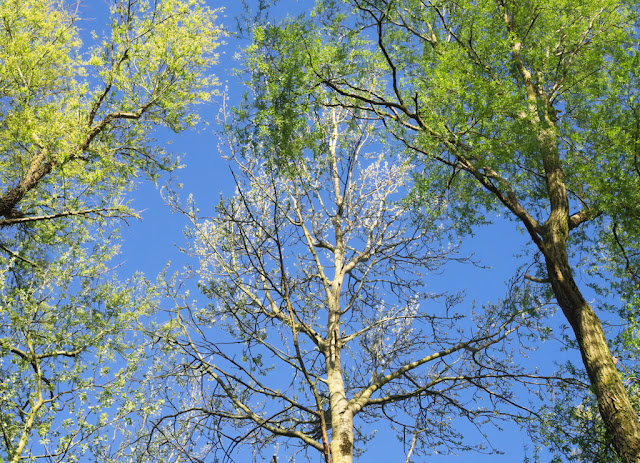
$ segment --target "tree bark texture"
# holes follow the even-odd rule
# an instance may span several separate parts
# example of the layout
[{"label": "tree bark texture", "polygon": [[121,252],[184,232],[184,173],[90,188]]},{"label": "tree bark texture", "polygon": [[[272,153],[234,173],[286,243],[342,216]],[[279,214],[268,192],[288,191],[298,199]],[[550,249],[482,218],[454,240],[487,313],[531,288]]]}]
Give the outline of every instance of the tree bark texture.
[{"label": "tree bark texture", "polygon": [[586,301],[575,283],[568,264],[568,258],[564,241],[554,242],[553,237],[549,237],[550,243],[545,240],[547,251],[545,258],[550,281],[558,303],[574,332],[586,370],[598,402],[599,411],[606,428],[613,437],[613,445],[623,463],[640,463],[640,428],[636,414],[631,404],[620,375],[616,367],[605,337],[601,322],[591,307]]},{"label": "tree bark texture", "polygon": [[339,348],[331,350],[333,358],[328,359],[329,370],[328,373],[328,385],[330,396],[332,431],[331,445],[330,443],[331,451],[332,463],[351,463],[353,459],[353,413],[346,398],[340,362],[340,355]]},{"label": "tree bark texture", "polygon": [[328,288],[329,304],[327,343],[325,353],[325,360],[327,371],[327,384],[329,395],[331,415],[332,431],[330,450],[332,463],[353,463],[353,410],[349,407],[344,384],[341,357],[341,350],[342,346],[340,324],[340,307],[339,302],[340,290],[344,276],[342,268],[342,249],[344,244],[341,229],[336,222],[335,232],[339,245],[335,254],[336,262],[341,265],[336,265],[337,271],[330,289]]}]

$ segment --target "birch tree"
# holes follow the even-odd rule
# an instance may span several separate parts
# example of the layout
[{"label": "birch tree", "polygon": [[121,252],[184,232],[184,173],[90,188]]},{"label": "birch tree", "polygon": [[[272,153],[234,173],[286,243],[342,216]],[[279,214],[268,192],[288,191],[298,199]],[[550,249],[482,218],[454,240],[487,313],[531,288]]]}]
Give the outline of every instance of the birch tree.
[{"label": "birch tree", "polygon": [[[201,218],[194,208],[184,211],[191,218],[189,254],[200,264],[191,269],[210,305],[199,307],[175,288],[176,309],[164,335],[184,360],[170,371],[178,386],[199,392],[176,405],[157,426],[157,430],[190,424],[204,437],[230,451],[243,442],[261,456],[274,446],[283,445],[292,452],[317,450],[331,462],[351,462],[373,436],[366,423],[387,422],[401,435],[408,434],[412,453],[476,448],[451,425],[455,417],[462,417],[479,426],[501,416],[528,416],[529,410],[516,404],[512,385],[532,386],[548,380],[509,364],[510,346],[537,329],[537,317],[551,309],[532,292],[514,286],[505,301],[476,313],[470,310],[454,311],[460,296],[440,293],[429,285],[429,275],[457,256],[446,240],[448,229],[438,218],[442,204],[436,199],[419,214],[410,214],[410,201],[402,201],[411,185],[410,164],[374,151],[376,126],[359,121],[350,111],[327,106],[308,111],[306,128],[297,127],[299,154],[289,163],[278,164],[260,126],[245,146],[232,139],[230,156],[237,185],[236,195],[220,201],[212,218]],[[498,413],[501,404],[506,407],[505,415]]]}]

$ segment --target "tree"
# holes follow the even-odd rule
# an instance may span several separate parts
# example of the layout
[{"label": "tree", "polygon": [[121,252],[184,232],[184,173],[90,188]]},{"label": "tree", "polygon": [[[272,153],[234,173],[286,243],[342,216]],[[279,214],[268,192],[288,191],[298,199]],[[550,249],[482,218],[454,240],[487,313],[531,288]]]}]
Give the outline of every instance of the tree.
[{"label": "tree", "polygon": [[[575,280],[579,269],[609,269],[609,275],[629,280],[637,276],[639,175],[638,160],[639,135],[637,43],[638,4],[618,1],[579,2],[558,0],[516,2],[508,0],[461,2],[440,1],[357,0],[340,2],[319,2],[311,17],[281,27],[295,28],[300,32],[287,43],[270,44],[273,54],[289,48],[297,50],[299,72],[316,76],[316,84],[332,90],[342,106],[363,112],[382,121],[409,158],[428,166],[424,188],[440,194],[447,190],[450,206],[463,231],[484,218],[478,210],[503,210],[524,229],[544,264],[532,279],[549,285],[572,330],[605,427],[611,435],[616,452],[624,463],[640,462],[640,425],[611,353],[600,319]],[[593,266],[576,263],[576,254],[605,257]],[[611,288],[608,281],[596,279],[597,286]]]},{"label": "tree", "polygon": [[[103,242],[77,239],[88,235],[79,227],[86,227],[86,220],[80,220],[73,226],[65,224],[65,231],[73,237],[57,244],[21,237],[21,254],[29,256],[30,264],[13,256],[1,259],[0,271],[3,276],[0,292],[0,371],[2,375],[0,386],[0,460],[15,463],[28,459],[46,458],[50,461],[78,461],[78,457],[91,451],[100,455],[115,445],[105,436],[107,428],[122,431],[121,440],[133,431],[127,429],[124,419],[131,420],[133,414],[152,414],[154,405],[141,397],[134,382],[144,362],[145,347],[135,335],[138,330],[138,320],[150,314],[153,306],[146,283],[140,278],[120,285],[114,278],[106,264],[115,251],[109,235]],[[101,238],[96,232],[91,238]]]},{"label": "tree", "polygon": [[[0,154],[0,372],[0,459],[14,462],[42,457],[52,461],[72,461],[91,449],[101,461],[122,458],[127,450],[116,447],[136,431],[126,424],[135,409],[144,415],[153,409],[137,396],[139,386],[133,380],[143,367],[144,348],[133,336],[144,316],[149,316],[154,290],[140,278],[118,284],[107,266],[117,249],[116,218],[136,216],[125,200],[141,173],[154,180],[161,172],[172,170],[177,163],[151,137],[154,128],[185,129],[196,123],[195,104],[210,98],[216,80],[208,76],[222,32],[215,22],[216,14],[197,0],[119,1],[111,5],[110,31],[100,38],[93,33],[94,45],[83,47],[78,26],[82,4],[71,5],[59,0],[8,0],[0,3]],[[103,443],[106,425],[121,437],[108,445]]]},{"label": "tree", "polygon": [[[234,197],[220,200],[214,217],[200,218],[194,207],[183,212],[191,219],[189,253],[200,263],[191,271],[211,303],[198,309],[176,286],[168,285],[177,307],[163,334],[183,360],[164,376],[173,376],[178,386],[195,392],[153,426],[159,430],[191,426],[192,435],[218,441],[228,451],[245,441],[259,455],[273,442],[284,441],[287,448],[323,452],[327,462],[350,462],[372,436],[356,422],[390,422],[401,436],[405,432],[414,437],[407,460],[414,451],[475,448],[452,427],[450,420],[458,415],[479,426],[505,416],[528,415],[527,408],[514,406],[512,384],[531,385],[548,380],[510,365],[509,349],[518,338],[537,333],[537,319],[548,307],[531,291],[514,286],[504,302],[477,312],[454,313],[459,297],[426,291],[427,275],[455,257],[445,244],[448,228],[438,218],[442,204],[436,200],[416,214],[410,214],[411,203],[402,200],[410,186],[410,164],[374,152],[376,125],[358,120],[349,110],[332,108],[331,101],[316,93],[309,95],[309,109],[295,127],[297,154],[293,162],[278,164],[269,130],[279,123],[264,105],[251,118],[253,124],[229,143],[238,188]],[[494,406],[474,402],[481,396]]]},{"label": "tree", "polygon": [[152,178],[161,171],[171,169],[175,164],[150,137],[152,127],[163,127],[179,131],[195,124],[194,104],[209,98],[215,79],[207,77],[217,57],[214,53],[222,31],[215,24],[215,14],[198,1],[166,0],[157,2],[124,0],[113,3],[110,34],[88,49],[83,49],[76,23],[77,13],[59,0],[27,1],[8,0],[1,4],[2,32],[0,42],[3,58],[0,82],[2,86],[1,113],[2,191],[0,195],[0,225],[7,231],[7,226],[76,215],[129,214],[121,199],[123,189],[130,187],[131,179],[143,172]]}]

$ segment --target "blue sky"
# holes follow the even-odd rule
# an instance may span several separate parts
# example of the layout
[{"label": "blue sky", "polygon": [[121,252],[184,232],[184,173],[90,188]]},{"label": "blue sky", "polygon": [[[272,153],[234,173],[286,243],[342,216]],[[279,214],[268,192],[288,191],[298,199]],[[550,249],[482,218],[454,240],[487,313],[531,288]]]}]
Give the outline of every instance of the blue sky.
[{"label": "blue sky", "polygon": [[[131,196],[133,207],[141,212],[142,221],[132,220],[122,228],[123,241],[120,272],[124,278],[139,270],[152,279],[171,261],[173,270],[178,270],[186,261],[177,248],[185,242],[182,234],[186,223],[183,217],[172,214],[162,199],[159,188],[141,179],[140,186]],[[496,223],[479,229],[475,235],[465,240],[461,250],[462,255],[472,254],[490,269],[483,270],[469,266],[458,266],[441,277],[435,277],[432,284],[441,286],[442,291],[466,289],[468,296],[464,303],[469,305],[474,298],[479,304],[496,300],[505,293],[505,281],[512,276],[520,261],[513,256],[521,251],[525,240],[513,223],[497,218]],[[231,195],[234,186],[229,167],[218,152],[218,138],[215,132],[215,120],[220,101],[201,106],[201,119],[210,125],[201,124],[198,128],[179,135],[158,132],[159,143],[171,143],[167,148],[183,157],[184,168],[175,173],[176,181],[182,184],[184,197],[193,194],[199,207],[203,213],[219,200],[220,194]],[[506,453],[505,455],[484,455],[472,453],[426,457],[423,461],[438,462],[521,462],[524,458],[524,448],[528,445],[530,457],[532,447],[526,434],[514,425],[505,424],[503,431],[488,429],[492,445]],[[220,48],[221,62],[214,70],[222,84],[221,91],[227,90],[230,102],[237,101],[244,90],[229,72],[238,65],[232,58],[241,44],[229,38],[226,45]],[[360,461],[377,462],[404,461],[403,447],[392,435],[381,432],[371,443],[370,450]],[[233,28],[235,24],[234,16],[239,12],[239,1],[208,1],[211,7],[223,6],[227,10],[219,17],[225,26]],[[527,361],[545,369],[548,374],[552,371],[557,350],[544,348]],[[311,1],[292,1],[285,3],[287,12],[313,6]],[[474,430],[461,425],[461,430],[473,440],[481,438]],[[241,453],[236,461],[245,461]],[[89,4],[104,0],[89,0]],[[100,19],[97,12],[95,19],[98,24]],[[90,16],[91,7],[84,14]],[[157,186],[162,187],[163,179]],[[84,23],[87,29],[93,28]]]}]

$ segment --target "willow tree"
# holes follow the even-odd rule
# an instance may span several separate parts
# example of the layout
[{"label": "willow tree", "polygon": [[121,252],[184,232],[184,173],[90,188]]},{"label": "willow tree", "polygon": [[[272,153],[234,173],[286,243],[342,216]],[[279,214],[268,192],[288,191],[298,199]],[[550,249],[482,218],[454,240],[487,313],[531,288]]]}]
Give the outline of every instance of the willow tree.
[{"label": "willow tree", "polygon": [[151,294],[144,280],[139,278],[123,283],[118,282],[109,268],[109,260],[117,248],[110,239],[96,243],[95,236],[83,241],[85,221],[64,228],[73,237],[57,244],[39,242],[23,237],[20,250],[34,262],[28,263],[12,257],[0,259],[0,273],[3,277],[0,286],[0,428],[0,460],[15,463],[26,460],[73,461],[90,454],[105,462],[114,454],[122,457],[130,451],[124,443],[130,444],[139,434],[133,423],[152,413],[156,405],[140,386],[140,367],[145,361],[145,347],[137,333],[139,319],[152,313]]},{"label": "willow tree", "polygon": [[[0,4],[0,49],[2,54],[0,116],[0,172],[0,213],[2,230],[10,230],[8,226],[76,215],[127,214],[120,194],[140,172],[151,176],[173,167],[175,163],[152,139],[152,129],[159,126],[179,131],[193,125],[196,120],[195,104],[209,98],[215,79],[208,77],[221,31],[216,25],[214,13],[198,1],[166,0],[156,2],[119,0],[111,5],[110,28],[101,36],[95,33],[94,43],[86,46],[80,41],[77,23],[83,5],[79,4],[74,8],[62,1],[9,1]],[[4,252],[16,251],[5,247]]]},{"label": "willow tree", "polygon": [[[41,457],[53,461],[72,461],[93,448],[104,462],[109,456],[99,444],[105,428],[145,403],[129,402],[129,381],[137,369],[138,352],[132,337],[140,316],[148,314],[150,293],[142,282],[118,283],[109,270],[109,260],[118,249],[115,218],[134,215],[124,199],[135,178],[143,174],[153,178],[176,164],[151,138],[153,128],[165,127],[178,132],[196,123],[195,104],[209,98],[215,80],[208,77],[221,33],[215,22],[215,13],[196,0],[122,1],[112,2],[106,32],[85,36],[93,43],[83,46],[78,25],[84,5],[54,0],[36,1],[6,1],[0,2],[0,316],[0,460],[14,462]],[[131,360],[123,369],[108,374],[108,366],[113,359]]]},{"label": "willow tree", "polygon": [[[597,309],[587,302],[575,276],[581,265],[573,255],[596,256],[593,269],[606,272],[596,283],[613,291],[629,284],[637,291],[637,257],[640,172],[638,161],[640,115],[638,103],[638,6],[635,2],[551,0],[431,1],[357,0],[319,3],[311,19],[284,26],[297,31],[288,42],[268,44],[275,53],[287,49],[300,50],[299,72],[316,76],[316,83],[332,90],[343,107],[354,108],[382,121],[413,162],[427,164],[429,179],[423,188],[447,194],[460,226],[473,226],[480,210],[503,210],[523,228],[544,264],[532,280],[549,285],[572,330],[602,418],[618,455],[624,463],[640,462],[640,424],[611,353]],[[636,306],[631,313],[631,328],[635,327]],[[606,275],[613,276],[617,283],[609,286]],[[633,297],[634,289],[617,294]]]},{"label": "willow tree", "polygon": [[411,186],[410,163],[379,154],[374,124],[361,121],[348,110],[333,108],[317,94],[309,96],[309,109],[293,127],[289,147],[299,149],[294,161],[281,163],[273,156],[272,129],[280,124],[268,105],[259,105],[250,127],[231,142],[230,155],[237,184],[235,196],[221,200],[212,217],[200,217],[195,208],[186,211],[191,220],[189,253],[198,261],[191,271],[211,303],[200,307],[174,289],[177,305],[164,334],[182,360],[170,373],[177,386],[193,390],[156,426],[158,430],[189,425],[200,435],[229,449],[246,442],[260,456],[281,444],[291,451],[320,451],[328,462],[352,462],[354,454],[365,451],[373,430],[366,423],[388,423],[401,435],[409,435],[411,453],[476,448],[469,437],[455,431],[455,417],[462,417],[477,425],[502,417],[529,414],[528,410],[514,406],[513,383],[528,385],[545,380],[511,365],[509,350],[537,327],[537,317],[548,309],[532,292],[515,288],[503,302],[475,313],[467,308],[456,313],[457,295],[447,295],[429,287],[429,275],[457,256],[446,242],[448,229],[438,217],[443,204],[437,200],[414,215],[406,195]]}]

